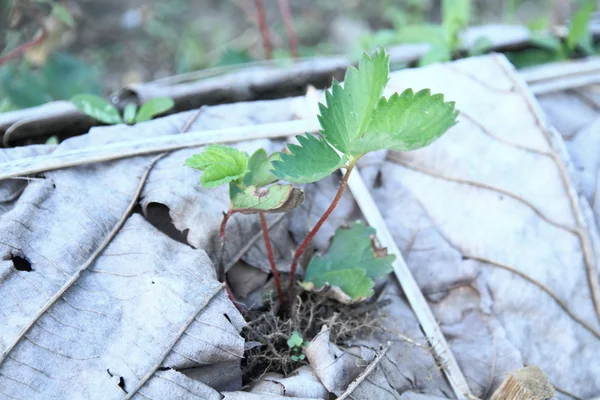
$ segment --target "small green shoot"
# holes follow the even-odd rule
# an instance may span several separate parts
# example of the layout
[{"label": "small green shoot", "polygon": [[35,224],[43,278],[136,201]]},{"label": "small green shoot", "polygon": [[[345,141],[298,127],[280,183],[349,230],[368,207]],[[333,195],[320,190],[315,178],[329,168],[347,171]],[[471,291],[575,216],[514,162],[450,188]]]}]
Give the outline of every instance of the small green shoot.
[{"label": "small green shoot", "polygon": [[304,347],[308,346],[309,342],[304,340],[302,336],[299,331],[294,331],[287,341],[287,346],[291,349],[292,353],[291,357],[290,357],[292,361],[296,362],[305,360],[306,357],[304,353]]},{"label": "small green shoot", "polygon": [[370,297],[373,293],[374,280],[383,277],[392,271],[391,264],[396,256],[386,254],[384,249],[377,248],[374,243],[375,236],[375,230],[361,222],[355,222],[348,228],[339,228],[336,232],[329,248],[326,253],[313,256],[307,268],[304,280],[300,285],[305,289],[320,291],[325,289],[331,291],[330,296],[341,302],[348,303],[362,301]]},{"label": "small green shoot", "polygon": [[152,99],[142,105],[138,111],[137,105],[130,103],[126,105],[122,117],[115,106],[100,96],[89,94],[77,94],[71,98],[71,101],[79,111],[105,124],[112,125],[123,123],[130,124],[147,121],[173,108],[174,104],[173,100],[169,98],[158,98]]},{"label": "small green shoot", "polygon": [[[226,222],[234,212],[260,214],[267,250],[282,303],[283,295],[279,287],[279,278],[272,256],[263,212],[282,212],[301,205],[303,198],[302,192],[288,184],[278,184],[279,179],[294,183],[303,184],[319,181],[342,167],[346,171],[333,201],[300,245],[294,255],[290,269],[288,300],[293,299],[295,274],[301,255],[340,200],[352,171],[359,159],[369,152],[380,150],[410,151],[427,146],[436,140],[455,124],[458,113],[453,102],[445,102],[441,94],[432,95],[429,89],[414,92],[410,89],[387,98],[382,95],[389,76],[389,57],[383,49],[370,56],[364,53],[357,68],[351,67],[347,70],[343,85],[334,80],[331,90],[326,92],[325,103],[319,105],[321,129],[317,135],[309,134],[297,136],[298,144],[289,144],[286,151],[267,156],[265,150],[259,150],[250,157],[244,152],[224,146],[206,146],[203,152],[187,160],[186,165],[204,172],[199,181],[204,187],[213,187],[227,183],[230,190],[230,207],[221,224],[221,239],[223,244]],[[393,257],[382,255],[382,250],[373,247],[374,230],[358,223],[347,229],[338,230],[329,251],[323,255],[314,257],[309,264],[302,287],[311,290],[329,286],[337,290],[339,301],[350,302],[364,300],[372,294],[373,280],[390,272]],[[219,279],[225,278],[219,266]]]}]

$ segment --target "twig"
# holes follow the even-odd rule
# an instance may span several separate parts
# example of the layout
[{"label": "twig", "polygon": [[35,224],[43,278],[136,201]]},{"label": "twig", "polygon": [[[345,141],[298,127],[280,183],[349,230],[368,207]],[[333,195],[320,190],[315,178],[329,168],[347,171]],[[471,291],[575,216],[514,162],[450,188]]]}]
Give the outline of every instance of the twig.
[{"label": "twig", "polygon": [[299,56],[297,36],[296,35],[291,12],[288,0],[278,0],[279,8],[285,25],[287,38],[288,38],[288,46],[291,54],[294,59],[298,59]]},{"label": "twig", "polygon": [[380,354],[370,363],[360,376],[351,383],[343,394],[336,399],[338,400],[343,400],[349,397],[358,387],[376,368],[380,363],[383,358],[391,346],[391,342],[388,342],[385,347],[381,350]]},{"label": "twig", "polygon": [[265,244],[271,269],[276,286],[278,294],[281,304],[284,304],[285,299],[281,284],[280,278],[274,258],[274,257],[269,236],[269,229],[263,212],[259,212],[260,221],[264,237]]},{"label": "twig", "polygon": [[6,54],[0,58],[0,66],[6,63],[11,60],[19,57],[32,48],[37,46],[47,39],[48,35],[43,22],[37,11],[33,5],[27,1],[27,4],[29,8],[31,13],[35,19],[40,28],[41,32],[37,37],[30,41],[25,43],[10,51]]},{"label": "twig", "polygon": [[257,12],[257,16],[258,24],[262,40],[264,51],[264,55],[266,59],[272,59],[272,45],[270,37],[269,29],[267,24],[266,17],[263,0],[255,0],[255,5]]},{"label": "twig", "polygon": [[376,230],[379,243],[388,249],[389,254],[394,254],[396,257],[392,265],[399,282],[432,348],[432,352],[440,360],[440,364],[456,396],[460,400],[473,398],[466,380],[425,298],[403,258],[377,206],[359,172],[357,171],[348,180],[348,184],[358,205],[369,224]]},{"label": "twig", "polygon": [[308,246],[320,228],[336,207],[340,200],[345,189],[355,164],[351,164],[344,175],[334,199],[328,208],[320,218],[312,229],[300,245],[294,255],[290,269],[290,277],[288,291],[288,298],[293,298],[294,281],[296,269],[301,256]]},{"label": "twig", "polygon": [[289,121],[258,125],[253,125],[224,129],[199,131],[139,140],[134,140],[84,148],[41,156],[24,158],[0,163],[0,180],[52,170],[93,163],[102,162],[181,149],[197,147],[208,144],[219,143],[226,143],[265,138],[276,138],[318,131],[318,121]]}]

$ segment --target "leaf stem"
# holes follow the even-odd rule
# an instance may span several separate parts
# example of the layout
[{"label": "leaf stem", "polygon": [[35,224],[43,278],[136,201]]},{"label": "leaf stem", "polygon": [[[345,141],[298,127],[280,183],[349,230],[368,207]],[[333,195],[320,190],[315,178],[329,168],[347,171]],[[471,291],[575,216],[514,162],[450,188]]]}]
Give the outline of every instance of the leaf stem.
[{"label": "leaf stem", "polygon": [[296,269],[301,256],[318,231],[333,211],[339,202],[346,187],[351,173],[355,165],[356,161],[352,161],[347,168],[334,199],[328,208],[320,218],[301,244],[300,245],[297,250],[292,261],[290,271],[290,277],[288,289],[288,298],[293,298],[293,291]]},{"label": "leaf stem", "polygon": [[227,213],[224,214],[220,227],[219,237],[220,241],[220,245],[218,262],[217,267],[217,277],[220,282],[224,282],[225,280],[224,257],[225,238],[226,234],[226,229],[227,223],[229,219],[236,211],[229,209]]},{"label": "leaf stem", "polygon": [[284,304],[285,297],[282,288],[279,274],[277,270],[275,261],[269,236],[269,229],[266,222],[266,219],[263,212],[259,212],[260,219],[264,237],[265,244],[271,269],[275,282],[278,294],[281,304]]},{"label": "leaf stem", "polygon": [[280,10],[284,23],[288,40],[288,45],[291,55],[294,59],[298,59],[299,55],[298,48],[298,42],[294,27],[292,16],[288,0],[278,0],[278,3]]}]

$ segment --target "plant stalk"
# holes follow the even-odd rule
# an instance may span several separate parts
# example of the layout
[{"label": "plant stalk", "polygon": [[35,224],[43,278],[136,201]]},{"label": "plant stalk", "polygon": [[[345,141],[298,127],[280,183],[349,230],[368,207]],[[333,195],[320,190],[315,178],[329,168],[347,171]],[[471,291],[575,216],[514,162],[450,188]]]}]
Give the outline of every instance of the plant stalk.
[{"label": "plant stalk", "polygon": [[336,207],[339,202],[346,187],[348,180],[356,162],[354,160],[347,168],[334,199],[331,204],[318,221],[300,245],[297,250],[292,261],[290,271],[290,277],[288,289],[288,298],[293,298],[293,294],[295,274],[300,258],[318,231]]},{"label": "plant stalk", "polygon": [[272,59],[272,45],[269,30],[267,23],[265,10],[263,0],[255,0],[255,5],[257,13],[258,26],[260,31],[264,52],[265,59]]},{"label": "plant stalk", "polygon": [[219,235],[220,243],[219,255],[217,267],[217,277],[220,282],[224,282],[225,280],[224,257],[225,238],[226,234],[226,229],[227,223],[230,217],[234,214],[233,210],[229,209],[227,213],[224,214],[222,222],[221,222]]},{"label": "plant stalk", "polygon": [[291,54],[294,59],[296,59],[299,57],[298,46],[298,42],[293,22],[291,11],[288,0],[278,0],[279,8],[285,25],[286,33],[288,40],[288,46]]},{"label": "plant stalk", "polygon": [[265,244],[271,269],[276,286],[278,294],[281,304],[284,304],[285,298],[282,288],[279,274],[277,270],[275,261],[269,236],[269,229],[267,225],[266,220],[263,212],[259,212],[260,219],[264,237]]}]

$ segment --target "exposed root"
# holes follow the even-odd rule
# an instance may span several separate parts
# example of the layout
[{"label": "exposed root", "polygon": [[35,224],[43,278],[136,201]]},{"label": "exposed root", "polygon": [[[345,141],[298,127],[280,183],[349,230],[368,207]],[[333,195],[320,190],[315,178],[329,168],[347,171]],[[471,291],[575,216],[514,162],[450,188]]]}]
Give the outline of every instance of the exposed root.
[{"label": "exposed root", "polygon": [[345,345],[358,338],[371,336],[383,331],[379,309],[386,304],[378,303],[363,303],[349,306],[315,294],[305,292],[297,297],[289,316],[280,316],[272,306],[267,310],[252,310],[246,316],[248,323],[242,334],[250,346],[254,342],[256,346],[246,351],[243,363],[243,375],[245,383],[256,380],[268,372],[276,372],[286,375],[307,362],[306,360],[292,361],[291,356],[295,354],[287,345],[287,341],[294,331],[298,331],[304,339],[310,341],[317,335],[323,325],[329,326],[331,331],[331,340],[338,345]]}]

